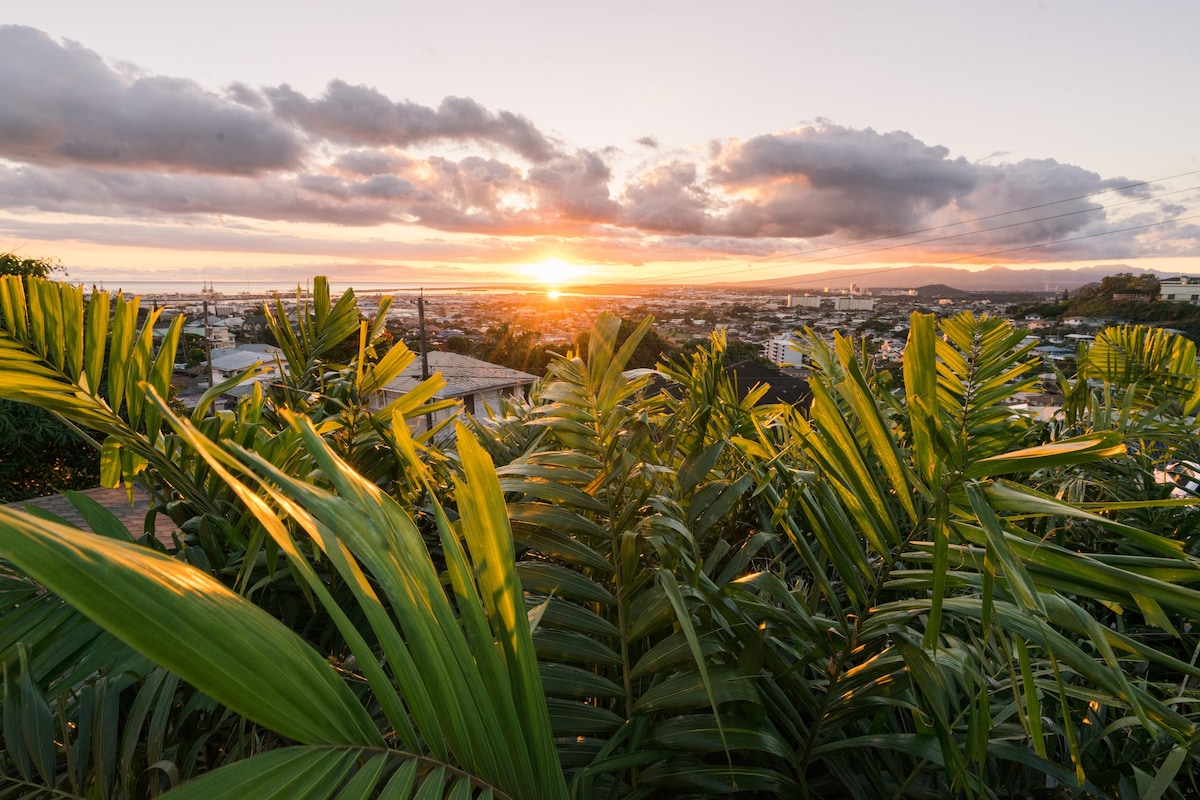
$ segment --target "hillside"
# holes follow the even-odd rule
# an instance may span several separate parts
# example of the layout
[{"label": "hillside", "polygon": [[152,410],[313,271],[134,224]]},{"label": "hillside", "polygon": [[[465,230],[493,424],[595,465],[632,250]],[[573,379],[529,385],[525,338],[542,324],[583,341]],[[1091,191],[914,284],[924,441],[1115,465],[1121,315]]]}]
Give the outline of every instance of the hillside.
[{"label": "hillside", "polygon": [[[773,288],[786,291],[811,291],[825,289],[847,289],[852,282],[863,289],[899,289],[906,290],[936,285],[942,285],[966,292],[999,291],[1050,292],[1073,291],[1090,283],[1096,283],[1105,276],[1136,270],[1125,264],[1105,264],[1075,269],[1015,268],[998,266],[976,271],[960,268],[917,265],[869,272],[850,269],[798,275],[794,280],[780,279],[741,282],[722,285],[743,288]],[[1161,278],[1167,274],[1151,272]]]}]

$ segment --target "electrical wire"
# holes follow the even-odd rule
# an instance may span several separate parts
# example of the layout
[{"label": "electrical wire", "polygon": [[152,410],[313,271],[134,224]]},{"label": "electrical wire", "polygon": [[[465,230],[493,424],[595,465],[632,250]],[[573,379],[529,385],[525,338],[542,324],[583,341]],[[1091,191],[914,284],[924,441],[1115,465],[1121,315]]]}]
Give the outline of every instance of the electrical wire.
[{"label": "electrical wire", "polygon": [[[667,279],[673,280],[702,275],[713,277],[724,272],[770,261],[839,250],[953,228],[988,220],[1143,186],[1161,183],[1183,177],[1200,174],[1200,169],[1148,181],[1143,181],[1061,199],[945,224],[820,248],[811,248],[752,259],[745,259],[672,273]],[[1147,196],[1087,209],[1083,209],[941,237],[936,237],[823,258],[809,258],[795,263],[801,264],[838,259],[890,250],[1041,222],[1078,214],[1089,213],[1192,191],[1200,187],[1189,188]],[[619,281],[624,284],[658,283],[664,281],[664,276],[646,278],[635,278]],[[988,254],[974,254],[968,257],[982,257]],[[885,269],[903,269],[900,267],[890,267]]]},{"label": "electrical wire", "polygon": [[[851,274],[839,273],[838,278],[861,277],[887,272],[895,272],[919,267],[958,262],[976,258],[982,258],[1040,248],[1054,245],[1161,226],[1200,218],[1199,214],[1151,223],[1044,242],[1018,247],[982,253],[974,253],[958,257],[929,262],[925,264],[900,267],[884,267]],[[828,275],[809,279],[786,277],[773,280],[783,285],[796,285],[819,282],[828,280]],[[771,283],[771,279],[763,283]]]}]

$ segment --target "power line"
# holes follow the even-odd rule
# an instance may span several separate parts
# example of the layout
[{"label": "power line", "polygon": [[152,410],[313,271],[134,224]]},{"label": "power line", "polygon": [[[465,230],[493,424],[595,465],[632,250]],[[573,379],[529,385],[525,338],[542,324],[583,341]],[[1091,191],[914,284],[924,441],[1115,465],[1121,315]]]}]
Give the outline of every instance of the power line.
[{"label": "power line", "polygon": [[1200,219],[1200,214],[1183,217],[1178,217],[1173,219],[1112,230],[1104,231],[1031,245],[977,254],[973,254],[956,258],[943,260],[935,263],[947,263],[980,257],[985,257],[1033,249],[1064,243],[1100,237],[1114,234],[1146,229],[1179,222]]},{"label": "power line", "polygon": [[[716,273],[760,263],[803,255],[810,255],[855,247],[943,230],[1015,214],[1144,186],[1161,183],[1183,177],[1200,174],[1200,170],[1194,170],[1152,180],[1132,183],[1075,196],[940,225],[872,238],[853,241],[846,244],[800,250],[752,259],[744,259],[678,272],[669,277],[676,278]],[[1090,213],[1133,203],[1146,201],[1194,190],[1199,187],[1192,188],[1143,197],[1089,209],[1078,210],[1050,216],[920,241],[907,242],[876,249],[843,254],[831,258],[842,258],[904,247],[1011,227],[1015,227],[1082,213]],[[663,277],[629,279],[620,282],[630,284],[660,282]],[[799,263],[810,263],[826,259],[807,259]]]},{"label": "power line", "polygon": [[[900,243],[883,247],[844,253],[840,255],[804,259],[785,266],[814,263],[869,254],[941,241],[1043,222],[1070,216],[1095,212],[1126,205],[1192,191],[1200,187],[1189,188],[1087,209],[1083,209],[950,235]],[[732,265],[709,266],[674,274],[678,277],[712,273],[719,274],[731,268],[797,255],[807,255],[845,249],[864,244],[912,235],[908,233],[866,240],[748,261],[739,261]],[[967,220],[926,229],[930,231],[960,226],[978,220]],[[978,218],[985,219],[1014,214],[1028,209],[1022,209]],[[660,279],[634,279],[628,282],[640,282]],[[1029,208],[1045,207],[1054,203],[1047,203]]]},{"label": "power line", "polygon": [[[885,272],[893,272],[925,266],[957,262],[975,258],[981,258],[1034,249],[1070,242],[1156,227],[1200,218],[1200,214],[1151,223],[1044,242],[1029,245],[982,253],[974,253],[963,256],[935,261],[920,265],[911,265],[904,267],[883,267],[845,275],[839,274],[843,278],[868,276]],[[773,280],[784,285],[794,285],[827,280],[826,277],[807,279],[786,277]]]},{"label": "power line", "polygon": [[[926,244],[971,236],[978,234],[1001,230],[1083,214],[1092,213],[1138,202],[1194,191],[1200,189],[1200,185],[1188,188],[1137,199],[1087,209],[1083,209],[1001,225],[938,237],[934,237],[885,247],[858,251],[835,257],[840,258],[870,254],[898,248]],[[795,263],[800,264],[811,263],[825,259],[809,259]],[[977,254],[983,256],[988,254]]]}]

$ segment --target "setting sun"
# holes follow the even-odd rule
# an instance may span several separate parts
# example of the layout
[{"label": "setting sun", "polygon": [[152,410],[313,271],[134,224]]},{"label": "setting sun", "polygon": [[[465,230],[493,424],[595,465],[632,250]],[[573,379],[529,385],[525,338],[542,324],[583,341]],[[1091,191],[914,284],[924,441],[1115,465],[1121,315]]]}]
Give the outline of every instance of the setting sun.
[{"label": "setting sun", "polygon": [[555,286],[571,282],[584,274],[586,270],[577,265],[569,263],[557,258],[551,258],[533,264],[525,265],[522,269],[534,282]]}]

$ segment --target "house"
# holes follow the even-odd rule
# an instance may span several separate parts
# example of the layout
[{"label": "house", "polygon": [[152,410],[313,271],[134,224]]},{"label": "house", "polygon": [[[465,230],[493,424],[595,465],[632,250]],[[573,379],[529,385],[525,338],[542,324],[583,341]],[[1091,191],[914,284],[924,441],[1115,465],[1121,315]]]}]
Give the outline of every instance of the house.
[{"label": "house", "polygon": [[[535,375],[493,364],[453,352],[432,351],[427,354],[430,375],[440,374],[447,384],[436,394],[434,398],[456,400],[461,403],[461,411],[472,414],[484,414],[486,408],[496,408],[502,396],[525,396],[528,390],[539,378]],[[419,356],[398,376],[384,386],[371,402],[373,408],[381,408],[413,389],[422,382],[421,360]],[[436,424],[458,413],[452,409],[434,413],[432,422]]]},{"label": "house", "polygon": [[1200,277],[1192,276],[1181,276],[1173,278],[1165,278],[1160,281],[1160,289],[1159,300],[1177,302],[1184,302],[1194,304],[1200,304]]},{"label": "house", "polygon": [[1072,359],[1076,356],[1076,351],[1064,347],[1052,345],[1041,345],[1033,348],[1033,351],[1052,361],[1060,361]]},{"label": "house", "polygon": [[[212,375],[214,382],[220,382],[244,371],[260,363],[270,367],[275,362],[271,356],[257,352],[248,352],[238,349],[229,349],[213,354],[211,362],[212,370]],[[271,369],[271,375],[277,374],[277,370]]]},{"label": "house", "polygon": [[812,400],[812,393],[807,379],[789,375],[778,369],[748,360],[726,366],[725,371],[729,376],[740,400],[751,390],[758,385],[765,384],[770,388],[758,403],[784,403],[792,405],[806,405]]},{"label": "house", "polygon": [[203,337],[207,336],[211,344],[216,347],[234,347],[236,342],[233,332],[223,325],[211,324],[207,328],[202,324],[189,324],[184,327],[184,333],[188,335]]}]

